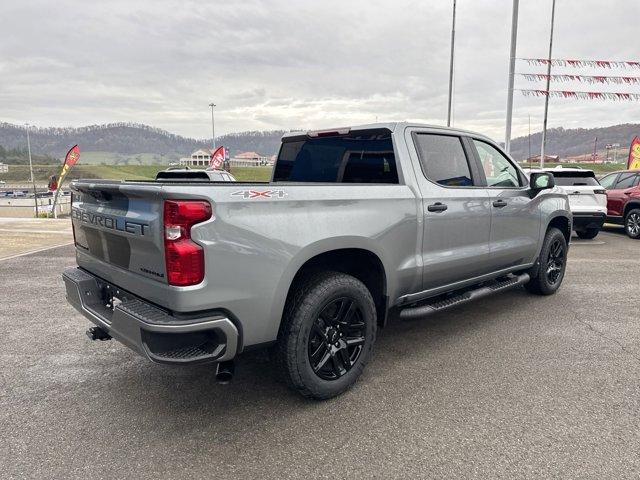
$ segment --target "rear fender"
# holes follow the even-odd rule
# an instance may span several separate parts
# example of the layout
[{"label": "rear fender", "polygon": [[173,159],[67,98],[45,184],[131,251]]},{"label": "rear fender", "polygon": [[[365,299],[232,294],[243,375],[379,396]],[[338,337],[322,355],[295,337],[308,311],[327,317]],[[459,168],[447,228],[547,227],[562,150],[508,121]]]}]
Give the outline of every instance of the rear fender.
[{"label": "rear fender", "polygon": [[321,240],[308,245],[302,249],[292,258],[277,285],[275,294],[270,313],[270,330],[277,333],[279,329],[285,305],[293,280],[303,265],[313,258],[321,254],[336,250],[347,249],[360,249],[369,251],[376,255],[382,263],[385,273],[387,295],[392,295],[391,291],[395,288],[393,280],[388,276],[392,271],[386,261],[383,253],[377,244],[368,238],[353,236],[346,236],[342,237],[334,237]]}]

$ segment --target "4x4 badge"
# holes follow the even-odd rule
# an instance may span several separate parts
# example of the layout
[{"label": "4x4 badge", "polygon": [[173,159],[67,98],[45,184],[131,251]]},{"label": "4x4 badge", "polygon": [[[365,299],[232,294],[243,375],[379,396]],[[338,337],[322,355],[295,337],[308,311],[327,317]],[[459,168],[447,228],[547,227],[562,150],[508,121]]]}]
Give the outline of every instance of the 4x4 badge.
[{"label": "4x4 badge", "polygon": [[240,196],[246,199],[272,198],[283,198],[288,195],[284,190],[265,190],[261,191],[257,190],[241,190],[232,193],[231,196]]}]

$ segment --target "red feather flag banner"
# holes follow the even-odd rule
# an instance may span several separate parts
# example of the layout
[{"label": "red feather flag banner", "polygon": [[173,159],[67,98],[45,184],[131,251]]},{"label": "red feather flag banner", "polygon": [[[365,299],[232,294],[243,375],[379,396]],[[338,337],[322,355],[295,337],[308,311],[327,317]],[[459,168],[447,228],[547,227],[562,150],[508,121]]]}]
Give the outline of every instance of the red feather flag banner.
[{"label": "red feather flag banner", "polygon": [[603,100],[626,101],[640,101],[640,93],[598,92],[570,91],[552,91],[529,89],[520,89],[524,96],[530,97],[531,96],[542,97],[546,96],[558,98],[584,99],[591,100]]},{"label": "red feather flag banner", "polygon": [[549,75],[545,74],[517,73],[529,81],[546,81],[548,77],[552,82],[578,82],[592,84],[616,84],[620,85],[625,84],[632,85],[636,85],[640,84],[640,77],[616,76],[575,75],[571,74],[555,74]]},{"label": "red feather flag banner", "polygon": [[221,168],[224,162],[225,158],[225,146],[219,146],[216,150],[212,152],[209,164],[210,167],[217,170]]},{"label": "red feather flag banner", "polygon": [[530,58],[519,58],[519,60],[526,61],[529,65],[538,66],[547,66],[550,62],[552,66],[560,66],[578,68],[588,67],[593,68],[606,68],[610,69],[615,68],[621,68],[640,69],[640,61],[601,60],[562,59]]},{"label": "red feather flag banner", "polygon": [[55,218],[57,218],[57,212],[56,207],[59,194],[65,177],[72,167],[76,164],[80,157],[80,150],[77,144],[70,148],[65,157],[61,173],[57,182],[55,194],[52,207],[52,211]]},{"label": "red feather flag banner", "polygon": [[636,136],[631,143],[630,148],[628,160],[627,169],[640,169],[640,137]]}]

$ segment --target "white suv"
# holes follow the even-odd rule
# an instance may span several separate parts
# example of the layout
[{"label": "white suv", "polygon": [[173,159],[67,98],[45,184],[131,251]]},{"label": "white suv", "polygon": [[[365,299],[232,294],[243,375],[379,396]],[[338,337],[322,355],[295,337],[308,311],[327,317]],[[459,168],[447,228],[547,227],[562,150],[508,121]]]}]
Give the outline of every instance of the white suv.
[{"label": "white suv", "polygon": [[559,166],[554,168],[532,169],[531,171],[543,171],[553,173],[555,180],[555,184],[566,192],[569,198],[570,208],[573,215],[573,228],[580,239],[592,239],[597,236],[605,220],[607,212],[607,200],[606,191],[600,184],[593,171],[579,168],[566,168]]}]

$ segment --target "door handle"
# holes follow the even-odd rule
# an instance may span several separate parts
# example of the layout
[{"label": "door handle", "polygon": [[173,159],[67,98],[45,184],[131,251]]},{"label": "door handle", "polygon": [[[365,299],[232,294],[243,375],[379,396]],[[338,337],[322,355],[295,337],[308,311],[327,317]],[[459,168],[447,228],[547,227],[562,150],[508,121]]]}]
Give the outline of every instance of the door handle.
[{"label": "door handle", "polygon": [[427,209],[430,212],[442,212],[448,209],[447,205],[440,202],[435,202],[437,203],[428,206]]},{"label": "door handle", "polygon": [[507,202],[503,200],[500,199],[493,202],[493,206],[497,208],[502,208],[506,206],[507,206]]}]

